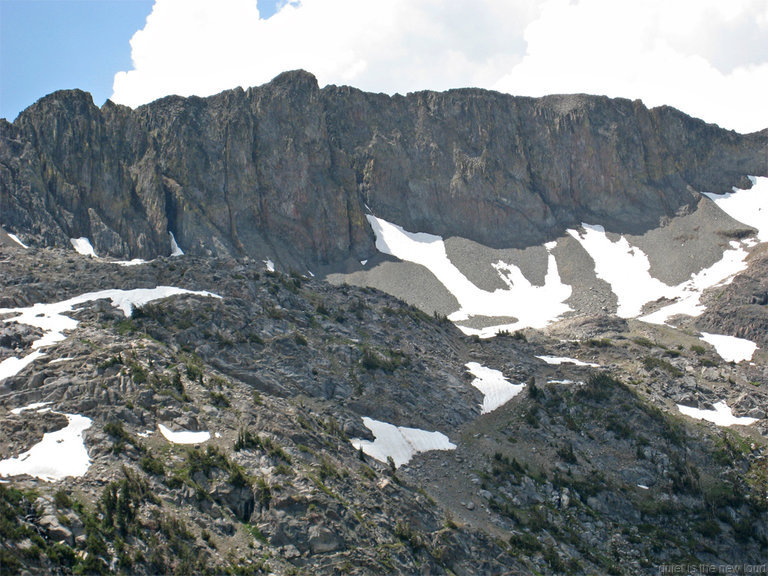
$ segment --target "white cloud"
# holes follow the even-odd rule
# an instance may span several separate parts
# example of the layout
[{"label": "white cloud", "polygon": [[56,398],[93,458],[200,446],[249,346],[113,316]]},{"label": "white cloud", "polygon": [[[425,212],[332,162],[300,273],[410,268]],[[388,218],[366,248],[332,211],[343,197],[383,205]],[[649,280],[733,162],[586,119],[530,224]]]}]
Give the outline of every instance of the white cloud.
[{"label": "white cloud", "polygon": [[[697,0],[649,0],[642,2],[618,2],[614,0],[585,0],[572,4],[564,0],[552,0],[544,5],[541,16],[526,28],[527,52],[522,62],[496,83],[495,89],[533,96],[555,93],[585,92],[642,99],[648,107],[667,104],[724,127],[746,132],[768,127],[768,110],[760,102],[768,84],[768,56],[764,39],[768,33],[768,3],[761,1],[728,2]],[[761,34],[764,42],[752,45],[756,49],[722,51],[743,35],[752,44],[752,38]]]},{"label": "white cloud", "polygon": [[584,92],[643,99],[647,105],[668,104],[725,127],[746,131],[768,128],[768,109],[760,101],[768,83],[768,3],[764,0],[574,0],[452,0],[305,0],[287,3],[268,20],[261,19],[256,0],[156,0],[153,12],[131,42],[134,69],[115,75],[113,101],[135,106],[169,94],[208,96],[228,88],[263,84],[284,70],[303,68],[316,75],[320,84],[349,84],[365,90],[390,93],[472,86],[497,89],[520,95]]}]

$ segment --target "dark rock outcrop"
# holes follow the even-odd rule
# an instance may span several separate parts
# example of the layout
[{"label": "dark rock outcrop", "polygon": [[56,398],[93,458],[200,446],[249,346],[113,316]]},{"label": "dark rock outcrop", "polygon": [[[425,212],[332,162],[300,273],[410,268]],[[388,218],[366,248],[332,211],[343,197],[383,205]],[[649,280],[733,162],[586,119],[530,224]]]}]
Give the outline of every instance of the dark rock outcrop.
[{"label": "dark rock outcrop", "polygon": [[697,190],[724,192],[734,185],[749,187],[745,174],[768,175],[768,131],[745,136],[726,131],[666,107],[648,110],[641,102],[580,95],[525,98],[474,89],[387,96],[334,85],[320,89],[313,75],[299,70],[282,74],[264,86],[227,91],[209,98],[171,96],[133,110],[109,102],[97,109],[88,94],[77,90],[52,93],[25,110],[12,125],[0,119],[0,224],[39,243],[65,245],[70,237],[89,236],[98,253],[127,257],[150,257],[171,252],[169,231],[188,254],[268,256],[286,266],[321,268],[374,254],[373,238],[364,217],[366,208],[411,230],[466,237],[490,246],[522,247],[548,240],[583,220],[602,223],[609,229],[638,233],[681,211],[696,209]]}]

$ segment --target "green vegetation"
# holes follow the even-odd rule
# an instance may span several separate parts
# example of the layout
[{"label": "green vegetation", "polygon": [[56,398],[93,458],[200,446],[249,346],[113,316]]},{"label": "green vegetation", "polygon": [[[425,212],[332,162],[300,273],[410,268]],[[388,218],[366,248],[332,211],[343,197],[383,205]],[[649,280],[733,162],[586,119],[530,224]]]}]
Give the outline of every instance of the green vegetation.
[{"label": "green vegetation", "polygon": [[658,368],[666,372],[673,377],[679,377],[683,375],[682,371],[667,361],[653,356],[646,356],[642,358],[642,363],[645,369],[650,372],[651,371]]},{"label": "green vegetation", "polygon": [[238,437],[233,447],[235,451],[255,449],[260,449],[266,452],[272,458],[283,460],[286,464],[291,464],[292,460],[289,454],[284,451],[281,447],[268,436],[253,435],[247,428],[241,428],[238,433]]},{"label": "green vegetation", "polygon": [[388,349],[384,351],[366,346],[363,349],[361,361],[362,366],[368,370],[381,370],[385,372],[393,372],[398,368],[402,366],[406,367],[410,365],[410,357],[401,350]]}]

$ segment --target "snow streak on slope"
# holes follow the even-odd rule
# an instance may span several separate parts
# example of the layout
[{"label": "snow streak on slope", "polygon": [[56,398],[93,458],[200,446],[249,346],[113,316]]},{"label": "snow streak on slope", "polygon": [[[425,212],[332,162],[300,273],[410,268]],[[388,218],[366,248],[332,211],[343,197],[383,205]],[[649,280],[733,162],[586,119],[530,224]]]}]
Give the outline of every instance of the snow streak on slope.
[{"label": "snow streak on slope", "polygon": [[[535,328],[544,328],[571,309],[565,302],[571,295],[571,287],[562,283],[554,256],[550,253],[548,257],[548,266],[544,286],[534,286],[524,276],[517,266],[499,261],[494,267],[508,288],[504,290],[498,289],[492,292],[480,289],[464,276],[448,258],[442,238],[432,234],[407,232],[401,227],[371,215],[366,215],[376,237],[376,246],[378,251],[427,267],[458,301],[461,308],[449,316],[450,321],[460,322],[475,316],[516,318],[518,322],[478,330],[459,326],[465,334],[477,334],[483,337],[493,336],[500,330],[517,330],[528,327]],[[555,244],[547,244],[547,251],[551,250]]]},{"label": "snow streak on slope", "polygon": [[749,176],[754,186],[748,190],[742,190],[734,187],[733,192],[721,195],[710,193],[705,193],[706,196],[713,200],[718,207],[734,219],[757,229],[759,242],[768,242],[768,177],[755,177]]},{"label": "snow streak on slope", "polygon": [[476,362],[470,362],[465,365],[469,371],[476,378],[472,381],[472,385],[476,388],[485,396],[481,408],[481,413],[485,414],[490,412],[503,405],[520,393],[526,384],[513,384],[506,380],[501,371],[496,370],[485,367]]},{"label": "snow streak on slope", "polygon": [[183,256],[184,254],[183,250],[178,245],[172,232],[169,231],[171,247],[171,256],[174,257]]},{"label": "snow streak on slope", "polygon": [[134,307],[139,307],[154,300],[181,294],[196,295],[219,298],[221,296],[205,291],[194,291],[168,286],[161,286],[151,289],[124,290],[116,289],[87,293],[64,301],[48,304],[40,303],[24,308],[0,308],[0,315],[17,314],[10,318],[6,318],[4,322],[13,322],[43,329],[43,336],[31,344],[33,352],[22,358],[12,357],[0,362],[0,381],[17,374],[25,367],[36,359],[44,355],[39,349],[59,342],[65,339],[64,331],[73,331],[78,326],[78,321],[64,314],[72,311],[77,305],[100,299],[110,299],[113,305],[123,311],[125,317],[130,317]]},{"label": "snow streak on slope", "polygon": [[[29,450],[14,458],[10,458],[0,461],[0,476],[12,476],[26,474],[50,482],[63,479],[69,476],[82,476],[87,472],[91,462],[83,438],[83,432],[92,426],[92,419],[76,414],[63,414],[68,420],[68,425],[64,428],[57,431],[44,434],[43,439]],[[11,412],[18,413],[26,409],[32,409],[45,403],[37,403]],[[37,412],[48,410],[43,408]]]},{"label": "snow streak on slope", "polygon": [[703,332],[700,339],[712,345],[723,359],[729,362],[738,362],[751,360],[754,353],[757,349],[756,343],[746,339],[739,338],[732,336],[712,334]]},{"label": "snow streak on slope", "polygon": [[44,411],[45,407],[51,404],[51,402],[46,401],[42,402],[36,402],[23,407],[21,407],[10,410],[11,414],[19,415],[25,411],[35,410],[39,413]]},{"label": "snow streak on slope", "polygon": [[7,233],[7,236],[22,247],[28,250],[28,246],[23,243],[18,236],[12,233]]},{"label": "snow streak on slope", "polygon": [[566,357],[560,357],[544,355],[540,355],[535,357],[542,360],[546,363],[550,365],[573,364],[577,366],[590,367],[600,367],[600,365],[595,363],[585,362],[577,359]]},{"label": "snow streak on slope", "polygon": [[697,316],[704,312],[704,307],[700,305],[700,297],[705,289],[730,282],[734,275],[746,269],[747,253],[743,245],[737,242],[731,242],[731,249],[724,252],[722,259],[711,266],[692,275],[690,279],[676,286],[670,286],[651,276],[649,259],[642,250],[629,244],[623,235],[615,243],[608,238],[602,226],[582,223],[583,231],[567,230],[568,234],[578,241],[594,261],[596,276],[607,282],[618,299],[617,316],[624,318],[632,318],[640,315],[645,304],[663,298],[675,301],[670,305],[639,319],[651,323],[664,324],[671,317],[677,314]]},{"label": "snow streak on slope", "polygon": [[357,438],[349,439],[353,446],[375,459],[385,463],[390,456],[396,467],[406,464],[416,453],[434,450],[454,450],[457,446],[450,442],[449,438],[440,432],[431,432],[418,429],[396,426],[367,417],[363,417],[363,424],[374,434],[375,440],[371,441]]},{"label": "snow streak on slope", "polygon": [[112,261],[111,263],[126,267],[141,265],[149,263],[148,261],[141,259],[136,258],[129,261]]},{"label": "snow streak on slope", "polygon": [[702,419],[714,423],[719,426],[728,427],[734,425],[750,425],[757,421],[757,418],[745,417],[735,417],[731,410],[723,400],[713,405],[714,410],[704,410],[677,404],[677,407],[681,413],[696,419]]}]

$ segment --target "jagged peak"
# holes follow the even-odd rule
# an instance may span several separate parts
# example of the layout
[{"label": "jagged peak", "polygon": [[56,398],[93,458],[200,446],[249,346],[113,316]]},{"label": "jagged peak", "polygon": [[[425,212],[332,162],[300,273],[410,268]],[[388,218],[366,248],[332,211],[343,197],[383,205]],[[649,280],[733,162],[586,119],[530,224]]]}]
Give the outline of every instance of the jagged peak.
[{"label": "jagged peak", "polygon": [[298,69],[280,73],[268,83],[272,85],[311,85],[318,89],[318,82],[316,77],[311,73],[302,69]]},{"label": "jagged peak", "polygon": [[41,98],[21,112],[17,118],[17,120],[21,118],[34,110],[52,108],[61,108],[78,114],[88,109],[99,110],[95,104],[91,93],[78,89],[64,89],[58,90]]}]

